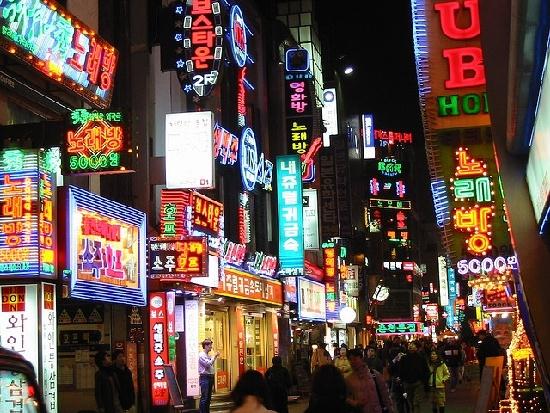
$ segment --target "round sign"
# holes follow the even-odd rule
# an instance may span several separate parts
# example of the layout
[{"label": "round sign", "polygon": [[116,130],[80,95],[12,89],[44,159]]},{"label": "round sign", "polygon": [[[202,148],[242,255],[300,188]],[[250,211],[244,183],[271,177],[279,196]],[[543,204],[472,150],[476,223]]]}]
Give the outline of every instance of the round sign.
[{"label": "round sign", "polygon": [[247,37],[243,14],[239,6],[233,5],[230,11],[230,38],[231,42],[230,44],[234,60],[239,67],[244,67],[246,63],[248,55],[247,50]]},{"label": "round sign", "polygon": [[256,141],[254,133],[252,129],[248,127],[243,129],[240,142],[239,153],[240,164],[242,181],[245,189],[251,191],[254,189],[256,181],[258,169],[258,154]]},{"label": "round sign", "polygon": [[375,292],[374,296],[373,297],[374,300],[381,302],[385,301],[389,296],[389,291],[388,287],[378,287]]},{"label": "round sign", "polygon": [[341,308],[339,312],[340,320],[345,323],[351,323],[355,320],[356,316],[356,311],[352,308],[347,306],[342,308]]},{"label": "round sign", "polygon": [[325,90],[323,94],[323,98],[324,102],[333,102],[335,98],[334,92],[331,90]]}]

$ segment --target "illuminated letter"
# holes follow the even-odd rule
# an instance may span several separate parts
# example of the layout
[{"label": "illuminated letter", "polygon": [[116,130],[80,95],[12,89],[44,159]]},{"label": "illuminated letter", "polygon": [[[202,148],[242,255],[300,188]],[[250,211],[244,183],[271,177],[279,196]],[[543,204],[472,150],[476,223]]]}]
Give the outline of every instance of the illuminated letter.
[{"label": "illuminated letter", "polygon": [[490,241],[487,235],[479,233],[473,235],[467,240],[468,250],[472,252],[473,254],[478,255],[485,255],[487,250],[491,248]]},{"label": "illuminated letter", "polygon": [[475,194],[474,191],[474,181],[471,179],[458,179],[454,181],[454,194],[456,198],[465,199],[473,198]]},{"label": "illuminated letter", "polygon": [[467,94],[462,97],[462,108],[464,113],[469,114],[476,114],[480,112],[480,97],[476,94]]},{"label": "illuminated letter", "polygon": [[458,95],[452,95],[450,96],[438,96],[437,98],[439,110],[439,116],[450,116],[448,115],[456,116],[460,114],[458,108]]},{"label": "illuminated letter", "polygon": [[481,48],[477,47],[461,47],[463,48],[447,49],[443,51],[443,56],[448,59],[450,79],[445,81],[445,87],[449,89],[466,87],[484,85],[486,82]]},{"label": "illuminated letter", "polygon": [[474,159],[470,159],[467,155],[467,151],[463,149],[459,149],[457,152],[458,165],[456,169],[456,176],[464,176],[479,175],[483,174],[484,170],[482,163]]},{"label": "illuminated letter", "polygon": [[481,177],[476,179],[475,183],[476,193],[476,200],[479,202],[490,202],[492,199],[492,195],[490,179],[489,177]]},{"label": "illuminated letter", "polygon": [[464,29],[458,28],[455,10],[456,12],[460,7],[459,1],[434,4],[434,8],[440,13],[440,22],[443,33],[448,37],[452,39],[467,39],[472,38],[480,34],[480,22],[479,15],[478,0],[464,0],[464,7],[469,9],[470,17],[470,26]]}]

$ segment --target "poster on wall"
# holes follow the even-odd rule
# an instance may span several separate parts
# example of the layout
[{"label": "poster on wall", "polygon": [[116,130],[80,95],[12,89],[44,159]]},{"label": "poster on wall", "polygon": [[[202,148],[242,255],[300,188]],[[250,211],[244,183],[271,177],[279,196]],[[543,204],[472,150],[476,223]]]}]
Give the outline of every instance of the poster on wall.
[{"label": "poster on wall", "polygon": [[49,413],[53,413],[57,412],[57,378],[58,374],[57,363],[57,331],[56,308],[56,297],[55,284],[45,283],[41,283],[41,298],[40,302],[41,310],[41,364],[42,368],[39,376],[45,403]]},{"label": "poster on wall", "polygon": [[76,298],[142,306],[146,305],[146,244],[146,215],[142,212],[70,185],[62,194],[65,198],[67,243],[66,268],[70,268],[70,296]]},{"label": "poster on wall", "polygon": [[200,396],[200,394],[198,363],[198,354],[197,350],[199,347],[199,309],[198,300],[186,300],[184,309],[185,319],[185,334],[186,356],[186,397]]}]

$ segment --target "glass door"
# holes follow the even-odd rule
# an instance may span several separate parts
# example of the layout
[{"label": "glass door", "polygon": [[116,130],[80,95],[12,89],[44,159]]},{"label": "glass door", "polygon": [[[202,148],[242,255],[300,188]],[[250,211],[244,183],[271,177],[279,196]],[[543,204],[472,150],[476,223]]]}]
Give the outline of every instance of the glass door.
[{"label": "glass door", "polygon": [[230,389],[229,370],[230,350],[228,332],[229,319],[227,311],[214,309],[207,309],[205,317],[205,337],[210,337],[213,341],[213,348],[210,354],[212,355],[219,351],[220,355],[216,361],[215,367],[216,367],[215,385],[214,392],[228,392]]},{"label": "glass door", "polygon": [[245,334],[246,356],[246,365],[247,369],[255,369],[263,372],[266,369],[264,342],[263,338],[264,336],[264,327],[262,322],[262,318],[260,318],[249,316],[245,316]]}]

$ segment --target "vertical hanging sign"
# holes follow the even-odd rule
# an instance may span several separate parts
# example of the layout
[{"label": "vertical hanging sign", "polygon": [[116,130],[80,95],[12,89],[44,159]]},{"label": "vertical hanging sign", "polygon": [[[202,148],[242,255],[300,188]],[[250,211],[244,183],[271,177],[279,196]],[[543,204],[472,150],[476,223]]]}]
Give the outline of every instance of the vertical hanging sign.
[{"label": "vertical hanging sign", "polygon": [[168,381],[165,375],[163,366],[169,363],[169,350],[167,320],[167,312],[166,293],[160,292],[154,292],[149,295],[150,315],[150,343],[151,397],[153,406],[163,406],[168,405],[169,401]]},{"label": "vertical hanging sign", "polygon": [[288,155],[284,156],[278,156],[276,161],[277,165],[278,210],[279,224],[279,250],[280,270],[283,275],[303,275],[304,271],[304,250],[303,227],[303,208],[301,170],[301,163],[298,155]]},{"label": "vertical hanging sign", "polygon": [[56,310],[56,303],[55,284],[42,283],[40,304],[41,306],[41,348],[42,368],[40,374],[42,389],[46,406],[49,413],[53,413],[57,412],[57,333]]},{"label": "vertical hanging sign", "polygon": [[189,397],[199,396],[200,394],[198,362],[198,354],[197,350],[199,347],[199,304],[198,300],[186,300],[184,309],[186,353],[186,396]]},{"label": "vertical hanging sign", "polygon": [[238,307],[235,309],[236,325],[237,338],[238,352],[238,366],[239,376],[244,373],[246,369],[245,357],[245,340],[244,321],[242,308]]}]

